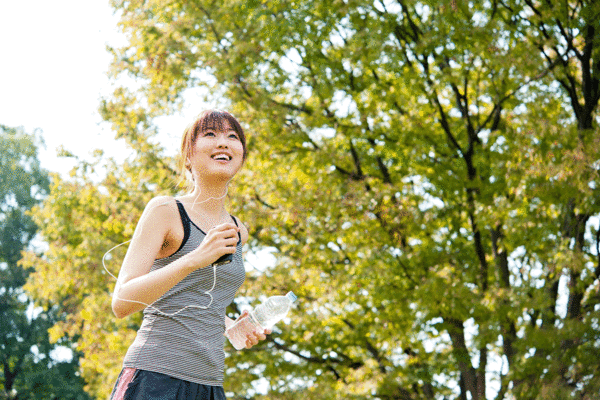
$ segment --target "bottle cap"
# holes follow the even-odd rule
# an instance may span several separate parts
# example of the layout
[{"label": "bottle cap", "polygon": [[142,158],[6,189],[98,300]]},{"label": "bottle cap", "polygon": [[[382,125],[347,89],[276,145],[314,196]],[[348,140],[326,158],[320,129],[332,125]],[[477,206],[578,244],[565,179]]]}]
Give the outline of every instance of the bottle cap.
[{"label": "bottle cap", "polygon": [[297,300],[297,296],[292,292],[291,291],[287,293],[286,296],[292,303],[296,301]]}]

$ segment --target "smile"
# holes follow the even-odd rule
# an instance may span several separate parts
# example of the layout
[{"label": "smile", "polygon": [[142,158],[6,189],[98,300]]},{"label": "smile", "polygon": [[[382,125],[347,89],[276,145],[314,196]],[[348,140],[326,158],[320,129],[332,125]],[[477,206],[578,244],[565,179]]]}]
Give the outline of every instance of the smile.
[{"label": "smile", "polygon": [[233,158],[229,155],[224,153],[217,153],[219,154],[212,155],[211,158],[218,161],[229,161]]}]

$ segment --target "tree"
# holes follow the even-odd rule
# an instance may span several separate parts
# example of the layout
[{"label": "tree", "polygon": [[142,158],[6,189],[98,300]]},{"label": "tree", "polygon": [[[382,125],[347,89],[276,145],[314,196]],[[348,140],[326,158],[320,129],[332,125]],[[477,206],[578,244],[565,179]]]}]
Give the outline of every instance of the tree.
[{"label": "tree", "polygon": [[[78,232],[64,232],[54,240],[55,263],[78,251],[93,263],[99,259],[98,243],[120,242],[132,234],[131,216],[142,209],[125,188],[143,190],[168,177],[170,159],[157,168],[148,159],[160,160],[160,150],[152,141],[152,118],[178,109],[186,89],[205,86],[248,126],[250,155],[230,204],[251,230],[250,252],[270,248],[277,260],[274,267],[252,272],[241,296],[249,299],[293,289],[301,299],[288,324],[277,328],[267,344],[248,352],[230,352],[227,389],[243,398],[255,398],[253,382],[268,382],[268,398],[303,398],[455,399],[518,399],[593,398],[600,388],[598,327],[600,267],[598,217],[600,58],[599,34],[600,6],[593,1],[504,1],[478,2],[358,1],[255,2],[231,1],[113,2],[130,43],[114,50],[113,75],[128,74],[139,82],[139,89],[120,88],[100,106],[104,117],[139,153],[134,162],[99,185],[73,186],[73,195],[62,195],[75,202],[82,198],[81,188],[88,187],[97,204],[88,209],[81,233],[94,224],[106,226],[124,225],[114,235],[85,241],[64,241]],[[81,299],[81,293],[103,292],[105,300],[113,286],[98,272],[94,288],[78,289],[67,297],[73,308],[89,317],[75,317],[61,328],[74,334],[88,318],[111,335],[133,336],[133,329],[104,316],[109,300],[100,305]],[[98,348],[96,335],[81,343],[90,369],[85,376],[115,376],[119,367],[104,360],[123,352],[126,345]],[[57,216],[57,202],[46,203],[38,215]],[[118,215],[98,212],[110,197]],[[49,269],[38,272],[37,287],[48,281]],[[94,382],[92,390],[103,394],[107,389]],[[53,226],[65,225],[61,212]],[[52,296],[66,296],[57,288]]]},{"label": "tree", "polygon": [[41,168],[37,156],[37,136],[27,134],[20,128],[10,128],[0,124],[0,163],[2,170],[0,177],[0,315],[2,322],[0,329],[0,380],[2,387],[0,399],[86,399],[81,378],[77,374],[77,356],[68,361],[56,361],[50,356],[57,346],[49,341],[48,329],[57,322],[55,306],[43,311],[35,309],[32,301],[23,288],[31,269],[22,267],[19,263],[22,251],[28,248],[35,236],[38,228],[28,213],[33,206],[39,203],[49,190],[49,178],[47,172]]}]

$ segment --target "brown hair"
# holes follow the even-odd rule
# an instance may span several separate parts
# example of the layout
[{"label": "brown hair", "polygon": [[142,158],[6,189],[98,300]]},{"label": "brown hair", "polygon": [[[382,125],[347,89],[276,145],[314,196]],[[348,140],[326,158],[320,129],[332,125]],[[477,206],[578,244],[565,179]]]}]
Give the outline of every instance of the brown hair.
[{"label": "brown hair", "polygon": [[228,112],[220,110],[206,110],[199,114],[195,121],[190,124],[185,130],[182,138],[181,147],[181,151],[178,165],[181,174],[185,178],[186,171],[191,172],[191,167],[188,162],[189,157],[190,158],[193,146],[199,134],[209,130],[213,130],[217,132],[221,132],[228,128],[234,130],[238,135],[243,147],[243,160],[245,161],[247,155],[246,138],[243,130],[240,124],[235,117]]}]

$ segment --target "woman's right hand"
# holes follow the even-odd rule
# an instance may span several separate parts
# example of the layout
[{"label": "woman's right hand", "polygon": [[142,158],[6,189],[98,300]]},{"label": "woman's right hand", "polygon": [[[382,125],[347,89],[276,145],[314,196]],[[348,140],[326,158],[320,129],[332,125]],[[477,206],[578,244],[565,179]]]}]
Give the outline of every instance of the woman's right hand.
[{"label": "woman's right hand", "polygon": [[222,256],[226,254],[232,254],[236,252],[236,246],[238,242],[238,233],[241,229],[232,222],[218,225],[208,230],[205,237],[202,241],[199,247],[187,254],[186,256],[196,269],[205,267],[211,265]]},{"label": "woman's right hand", "polygon": [[175,201],[171,198],[164,196],[152,199],[148,204],[141,217],[120,270],[116,287],[114,292],[112,305],[113,311],[118,318],[122,318],[151,304],[194,270],[209,266],[225,254],[231,254],[235,252],[238,239],[239,228],[232,222],[216,226],[208,231],[206,236],[198,248],[161,268],[151,271],[154,260],[158,258],[165,242],[173,239],[174,235],[169,234],[171,229],[181,229],[181,218]]}]

